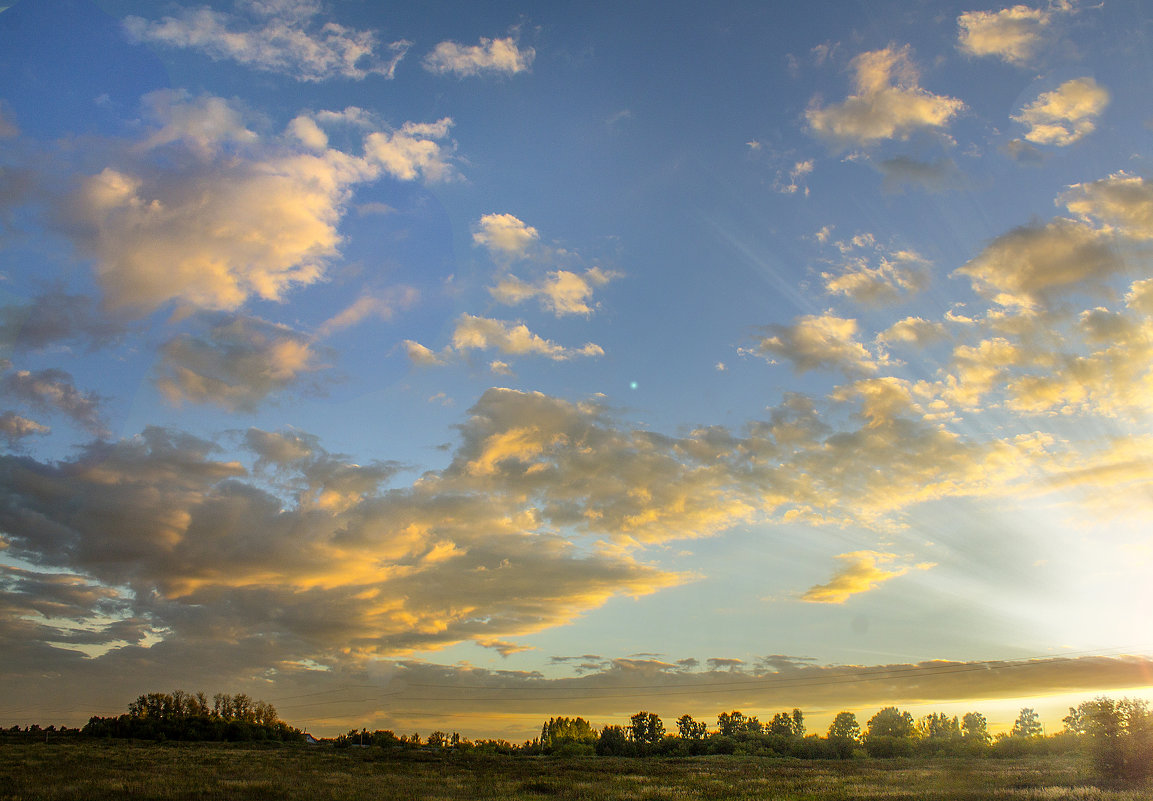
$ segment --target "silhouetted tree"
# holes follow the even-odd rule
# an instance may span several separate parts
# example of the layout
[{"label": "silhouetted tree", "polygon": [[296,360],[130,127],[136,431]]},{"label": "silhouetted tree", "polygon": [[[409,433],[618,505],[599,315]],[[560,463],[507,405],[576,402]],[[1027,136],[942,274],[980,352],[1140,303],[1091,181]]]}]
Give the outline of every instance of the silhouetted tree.
[{"label": "silhouetted tree", "polygon": [[837,714],[830,725],[827,736],[832,752],[839,758],[844,759],[851,758],[853,749],[860,741],[860,727],[853,712],[843,711]]},{"label": "silhouetted tree", "polygon": [[631,717],[630,733],[634,742],[638,744],[642,750],[650,750],[661,743],[665,732],[663,723],[657,714],[642,711],[635,714]]},{"label": "silhouetted tree", "polygon": [[699,741],[704,739],[707,734],[707,724],[695,721],[690,715],[686,714],[677,720],[678,732],[683,739],[691,741]]},{"label": "silhouetted tree", "polygon": [[1033,708],[1022,708],[1010,732],[1010,736],[1023,738],[1040,737],[1043,733],[1043,729],[1038,715]]},{"label": "silhouetted tree", "polygon": [[867,723],[867,732],[864,738],[866,750],[870,756],[881,757],[906,756],[912,753],[915,730],[914,722],[910,713],[901,711],[894,707],[886,707],[874,715]]}]

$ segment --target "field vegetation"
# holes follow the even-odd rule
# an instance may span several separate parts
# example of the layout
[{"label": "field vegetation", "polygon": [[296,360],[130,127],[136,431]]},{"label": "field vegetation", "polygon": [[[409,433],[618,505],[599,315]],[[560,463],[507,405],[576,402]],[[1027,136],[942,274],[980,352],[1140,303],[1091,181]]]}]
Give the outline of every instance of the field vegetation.
[{"label": "field vegetation", "polygon": [[222,799],[307,799],[311,801],[413,799],[456,801],[467,799],[567,799],[589,801],[688,799],[776,800],[871,799],[890,801],[978,801],[985,799],[1131,801],[1149,798],[1143,790],[1098,787],[1089,763],[1077,754],[1007,758],[938,758],[806,760],[784,757],[715,756],[676,758],[525,756],[466,751],[290,744],[149,742],[50,737],[44,740],[0,744],[0,801],[159,799],[173,801]]}]

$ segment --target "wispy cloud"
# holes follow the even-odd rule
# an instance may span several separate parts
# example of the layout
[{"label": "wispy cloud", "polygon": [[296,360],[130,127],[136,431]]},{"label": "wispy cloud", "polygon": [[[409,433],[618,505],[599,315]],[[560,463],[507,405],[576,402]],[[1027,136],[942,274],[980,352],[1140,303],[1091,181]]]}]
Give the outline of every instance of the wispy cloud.
[{"label": "wispy cloud", "polygon": [[373,75],[390,79],[412,43],[403,39],[382,45],[376,32],[350,28],[335,22],[319,22],[322,6],[319,0],[237,0],[237,13],[220,12],[204,6],[186,10],[179,16],[152,21],[136,16],[125,17],[124,26],[131,36],[154,45],[199,50],[215,60],[230,60],[262,71],[281,74],[303,82],[316,82],[338,78],[361,80]]},{"label": "wispy cloud", "polygon": [[536,54],[532,47],[520,48],[515,36],[496,39],[481,37],[478,45],[462,45],[452,41],[442,41],[422,61],[424,69],[437,74],[451,74],[460,77],[468,77],[489,74],[512,75],[530,70]]},{"label": "wispy cloud", "polygon": [[[811,587],[801,596],[801,600],[812,603],[843,604],[853,596],[875,589],[885,582],[906,574],[912,568],[899,562],[900,557],[896,554],[865,550],[840,555],[836,557],[843,565],[829,582]],[[926,570],[936,565],[926,563],[917,565],[917,569]]]}]

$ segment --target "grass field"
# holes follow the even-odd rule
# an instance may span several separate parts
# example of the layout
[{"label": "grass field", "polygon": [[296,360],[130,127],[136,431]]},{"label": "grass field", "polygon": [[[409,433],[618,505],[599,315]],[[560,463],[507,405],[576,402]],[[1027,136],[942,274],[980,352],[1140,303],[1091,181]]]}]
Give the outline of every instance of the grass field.
[{"label": "grass field", "polygon": [[479,757],[388,754],[382,750],[297,746],[262,747],[225,744],[158,744],[123,741],[82,741],[78,742],[0,744],[0,801],[43,799],[307,799],[311,801],[371,799],[587,799],[591,801],[685,799],[749,799],[783,801],[830,799],[943,800],[1018,799],[1098,799],[1110,801],[1148,799],[1147,792],[1101,789],[1093,785],[1085,765],[1076,758],[893,760],[831,762],[743,757],[704,757],[666,760],[609,758]]}]

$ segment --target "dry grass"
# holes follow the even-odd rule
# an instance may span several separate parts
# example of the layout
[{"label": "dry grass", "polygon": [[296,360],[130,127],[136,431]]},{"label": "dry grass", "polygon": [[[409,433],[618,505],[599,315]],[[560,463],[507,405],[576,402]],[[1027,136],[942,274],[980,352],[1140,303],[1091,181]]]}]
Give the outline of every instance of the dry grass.
[{"label": "dry grass", "polygon": [[0,744],[0,801],[39,801],[43,799],[154,799],[207,801],[211,799],[305,799],[309,801],[415,799],[458,801],[466,799],[555,799],[559,801],[670,801],[674,799],[774,800],[875,799],[887,801],[980,801],[985,798],[1030,801],[1135,801],[1149,797],[1146,793],[1105,790],[1093,786],[1083,764],[1073,757],[1014,760],[961,759],[830,762],[734,757],[645,760],[608,758],[570,759],[447,756],[305,746],[260,747],[229,744],[157,744],[83,741],[57,744],[32,743]]}]

